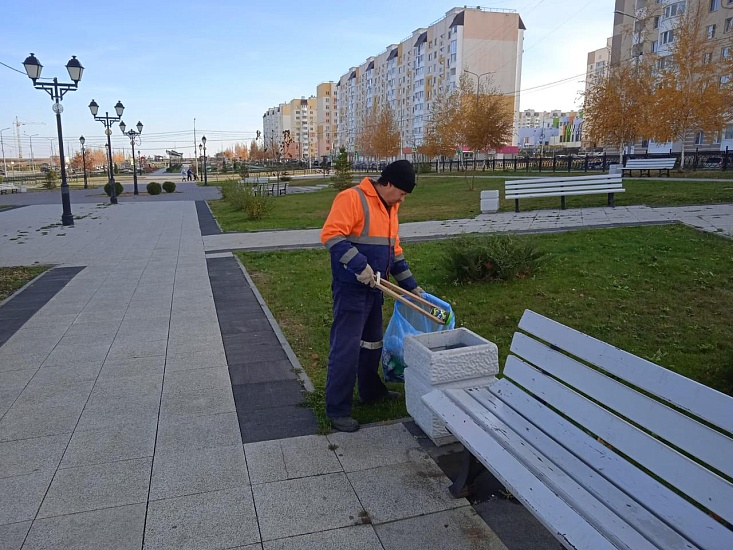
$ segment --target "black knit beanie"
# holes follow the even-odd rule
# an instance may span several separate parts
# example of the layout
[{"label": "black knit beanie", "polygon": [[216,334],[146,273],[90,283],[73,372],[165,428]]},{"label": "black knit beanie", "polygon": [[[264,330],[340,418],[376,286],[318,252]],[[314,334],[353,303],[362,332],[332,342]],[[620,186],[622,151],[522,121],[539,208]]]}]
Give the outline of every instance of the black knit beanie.
[{"label": "black knit beanie", "polygon": [[382,172],[378,182],[381,183],[391,183],[396,187],[410,194],[415,186],[415,174],[412,164],[406,160],[398,160],[386,166]]}]

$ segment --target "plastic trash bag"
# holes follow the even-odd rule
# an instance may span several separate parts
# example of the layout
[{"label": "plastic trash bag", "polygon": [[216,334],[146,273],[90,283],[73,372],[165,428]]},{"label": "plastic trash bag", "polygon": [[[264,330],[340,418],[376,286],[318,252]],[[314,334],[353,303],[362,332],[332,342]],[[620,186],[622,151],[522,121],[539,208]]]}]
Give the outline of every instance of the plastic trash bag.
[{"label": "plastic trash bag", "polygon": [[404,382],[404,340],[406,336],[446,330],[455,329],[455,317],[449,304],[430,294],[423,292],[422,297],[448,314],[448,321],[444,326],[429,319],[400,302],[395,302],[393,313],[383,337],[382,364],[383,373],[385,381]]}]

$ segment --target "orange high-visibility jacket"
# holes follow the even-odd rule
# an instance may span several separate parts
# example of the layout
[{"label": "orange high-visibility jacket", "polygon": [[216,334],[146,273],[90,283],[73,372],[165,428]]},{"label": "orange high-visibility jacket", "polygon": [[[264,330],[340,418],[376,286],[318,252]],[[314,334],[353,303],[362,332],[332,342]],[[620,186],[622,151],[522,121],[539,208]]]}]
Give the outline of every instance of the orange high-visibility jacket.
[{"label": "orange high-visibility jacket", "polygon": [[380,272],[382,277],[387,277],[391,274],[400,286],[408,290],[415,289],[417,285],[404,258],[398,235],[399,225],[398,217],[399,203],[387,209],[369,178],[364,178],[359,185],[341,192],[335,198],[329,214],[321,232],[321,241],[330,252],[332,271],[334,282],[360,284],[354,275],[364,270],[368,262],[375,273]]}]

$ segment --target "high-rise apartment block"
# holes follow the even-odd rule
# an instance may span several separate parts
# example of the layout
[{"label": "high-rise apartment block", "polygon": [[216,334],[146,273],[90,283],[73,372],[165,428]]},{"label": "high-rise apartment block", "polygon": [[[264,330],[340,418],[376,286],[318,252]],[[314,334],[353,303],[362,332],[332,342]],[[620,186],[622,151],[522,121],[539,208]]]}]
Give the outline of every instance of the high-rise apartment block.
[{"label": "high-rise apartment block", "polygon": [[[732,55],[731,42],[733,35],[733,0],[616,0],[610,51],[610,67],[616,66],[621,63],[638,62],[646,55],[655,55],[658,66],[663,67],[677,36],[676,32],[681,16],[689,9],[699,4],[703,14],[700,24],[708,40],[716,46],[708,61],[713,63]],[[733,149],[733,120],[722,133],[704,136],[701,132],[691,133],[686,137],[685,148],[701,147],[718,150]],[[665,153],[671,149],[677,151],[681,149],[681,143],[652,144],[648,144],[650,153],[659,150]],[[644,141],[641,151],[648,146]],[[636,153],[641,150],[637,146]]]},{"label": "high-rise apartment block", "polygon": [[[315,128],[308,127],[308,145],[303,150],[306,159],[329,156],[334,148],[343,147],[351,153],[356,152],[356,143],[364,122],[374,108],[391,108],[400,131],[402,151],[395,151],[395,156],[409,153],[422,143],[432,102],[438,93],[446,93],[455,88],[464,72],[473,80],[473,84],[487,86],[509,97],[516,113],[519,106],[524,25],[518,13],[511,10],[463,7],[450,9],[442,19],[426,27],[417,29],[407,38],[366,59],[362,64],[350,68],[337,81],[319,84],[315,98]],[[297,116],[301,116],[301,139],[305,139],[302,128],[302,109],[294,109],[292,102],[269,109],[263,117],[264,141],[277,139],[287,127],[297,129]],[[311,122],[309,102],[308,122]]]}]

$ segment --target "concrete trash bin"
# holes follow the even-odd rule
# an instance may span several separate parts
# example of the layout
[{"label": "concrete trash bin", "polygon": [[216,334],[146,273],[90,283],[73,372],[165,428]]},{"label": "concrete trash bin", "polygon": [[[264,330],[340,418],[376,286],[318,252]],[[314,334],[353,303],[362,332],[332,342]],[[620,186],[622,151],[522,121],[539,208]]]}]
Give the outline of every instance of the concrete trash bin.
[{"label": "concrete trash bin", "polygon": [[417,424],[436,445],[442,445],[455,441],[434,413],[428,409],[422,400],[423,396],[435,389],[481,387],[495,382],[499,369],[497,345],[463,327],[458,329],[408,336],[404,342],[404,361],[406,366],[404,375],[406,404],[409,413]]},{"label": "concrete trash bin", "polygon": [[499,190],[485,190],[481,192],[481,213],[496,213],[499,209]]}]

